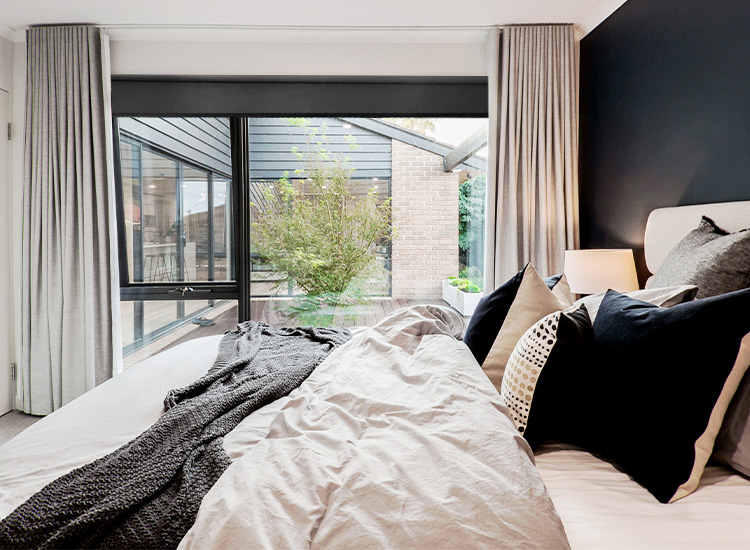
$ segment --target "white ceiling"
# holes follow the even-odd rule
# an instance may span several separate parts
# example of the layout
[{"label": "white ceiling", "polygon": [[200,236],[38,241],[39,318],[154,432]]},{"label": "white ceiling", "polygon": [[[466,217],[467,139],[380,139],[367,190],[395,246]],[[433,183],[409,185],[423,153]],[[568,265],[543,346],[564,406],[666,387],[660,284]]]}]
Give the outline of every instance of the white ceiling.
[{"label": "white ceiling", "polygon": [[0,0],[0,35],[16,40],[23,40],[23,31],[32,24],[90,23],[107,26],[111,28],[146,31],[167,30],[184,32],[191,29],[220,31],[255,31],[280,34],[303,31],[328,32],[358,32],[397,31],[401,33],[447,32],[459,30],[465,34],[474,31],[484,31],[492,25],[531,23],[573,23],[578,27],[579,35],[585,35],[621,5],[624,0],[292,0]]}]

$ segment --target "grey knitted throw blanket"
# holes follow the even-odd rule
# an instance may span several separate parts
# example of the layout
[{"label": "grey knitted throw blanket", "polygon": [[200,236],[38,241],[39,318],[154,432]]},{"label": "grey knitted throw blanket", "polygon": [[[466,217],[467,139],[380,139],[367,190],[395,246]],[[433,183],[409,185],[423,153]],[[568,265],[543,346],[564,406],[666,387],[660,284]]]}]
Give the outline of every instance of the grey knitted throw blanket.
[{"label": "grey knitted throw blanket", "polygon": [[0,523],[0,548],[175,548],[193,523],[202,499],[231,462],[222,446],[223,437],[253,411],[291,391],[302,383],[333,349],[347,341],[351,336],[348,330],[327,328],[291,328],[273,329],[262,323],[247,322],[239,324],[236,331],[227,332],[221,342],[217,359],[207,374],[188,386],[169,392],[164,402],[165,412],[152,427],[114,452],[58,478],[26,501]]}]

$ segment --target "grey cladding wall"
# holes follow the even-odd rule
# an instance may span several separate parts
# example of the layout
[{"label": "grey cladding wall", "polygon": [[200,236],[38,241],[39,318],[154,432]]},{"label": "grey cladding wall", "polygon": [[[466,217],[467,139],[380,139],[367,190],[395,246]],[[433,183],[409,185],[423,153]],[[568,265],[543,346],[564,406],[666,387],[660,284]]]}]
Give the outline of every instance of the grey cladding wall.
[{"label": "grey cladding wall", "polygon": [[[136,117],[123,117],[118,119],[120,130],[144,142],[205,168],[231,176],[231,161],[228,119],[199,117],[184,118]],[[277,181],[286,171],[294,178],[294,169],[303,168],[303,164],[293,152],[293,147],[303,152],[308,146],[306,132],[303,128],[291,125],[283,118],[257,118],[249,118],[250,164],[250,176],[252,180]],[[328,141],[323,145],[327,150],[343,159],[347,157],[355,169],[354,178],[389,180],[391,175],[391,138],[354,125],[349,128],[344,127],[345,122],[337,118],[308,118],[312,128],[324,128]],[[356,148],[350,147],[351,137],[356,144]]]},{"label": "grey cladding wall", "polygon": [[[250,176],[252,180],[279,180],[285,171],[293,178],[295,169],[303,168],[303,164],[292,151],[295,146],[301,151],[308,149],[307,130],[290,124],[283,118],[249,118],[250,166]],[[307,118],[311,128],[323,128],[328,141],[323,143],[326,150],[341,158],[348,158],[355,169],[353,177],[357,179],[368,178],[391,179],[391,139],[352,124],[350,128],[344,128],[344,122],[337,118]],[[347,136],[351,136],[357,144],[356,150],[351,148]]]},{"label": "grey cladding wall", "polygon": [[147,143],[200,166],[231,177],[231,163],[229,129],[229,120],[225,118],[195,117],[186,118],[130,117],[117,118],[120,131],[125,132]]}]

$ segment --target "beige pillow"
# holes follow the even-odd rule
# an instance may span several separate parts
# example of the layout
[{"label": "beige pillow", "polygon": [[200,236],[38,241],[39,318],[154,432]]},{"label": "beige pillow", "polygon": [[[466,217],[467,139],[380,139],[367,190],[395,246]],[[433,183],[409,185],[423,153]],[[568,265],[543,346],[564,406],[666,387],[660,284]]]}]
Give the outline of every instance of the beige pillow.
[{"label": "beige pillow", "polygon": [[498,391],[501,391],[502,379],[507,363],[516,344],[527,330],[542,318],[550,314],[564,309],[572,305],[568,283],[564,275],[551,291],[530,263],[524,274],[516,296],[487,357],[482,365],[484,371]]}]

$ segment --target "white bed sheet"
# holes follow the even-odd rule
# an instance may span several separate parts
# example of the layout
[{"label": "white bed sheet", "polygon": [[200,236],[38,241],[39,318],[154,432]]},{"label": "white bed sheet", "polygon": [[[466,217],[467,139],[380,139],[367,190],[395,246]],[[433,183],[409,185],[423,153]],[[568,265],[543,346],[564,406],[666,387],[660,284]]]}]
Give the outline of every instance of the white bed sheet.
[{"label": "white bed sheet", "polygon": [[572,549],[577,550],[626,549],[673,550],[736,550],[750,548],[750,480],[719,466],[707,466],[696,492],[672,504],[661,504],[647,491],[612,465],[584,451],[562,446],[546,446],[536,452],[536,463],[563,523]]},{"label": "white bed sheet", "polygon": [[[0,517],[4,517],[33,494],[61,475],[115,450],[138,435],[154,423],[162,413],[164,395],[169,389],[183,386],[205,373],[212,364],[216,356],[221,335],[195,340],[142,362],[49,415],[0,447]],[[56,460],[50,464],[49,455],[51,448],[56,454]]]}]

